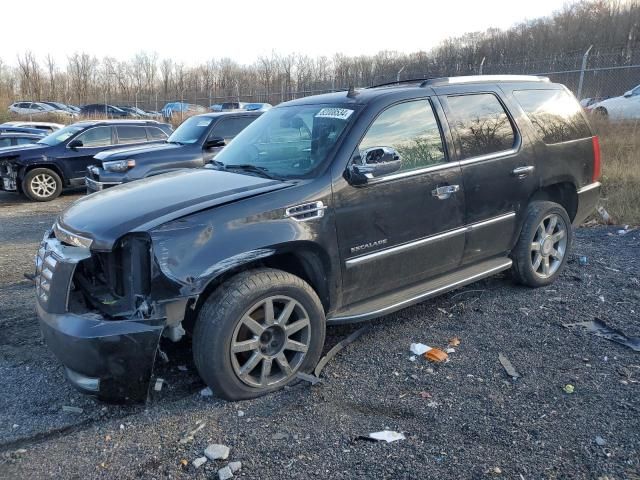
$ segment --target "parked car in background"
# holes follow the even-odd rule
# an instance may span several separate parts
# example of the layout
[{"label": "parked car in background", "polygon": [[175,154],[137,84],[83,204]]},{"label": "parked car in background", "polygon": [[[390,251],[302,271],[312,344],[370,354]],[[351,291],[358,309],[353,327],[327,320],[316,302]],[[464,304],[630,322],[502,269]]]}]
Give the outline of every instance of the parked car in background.
[{"label": "parked car in background", "polygon": [[43,137],[48,133],[43,130],[32,128],[17,127],[10,125],[0,124],[0,133],[23,133],[34,134]]},{"label": "parked car in background", "polygon": [[77,116],[78,112],[67,105],[62,103],[56,102],[46,101],[41,102],[50,106],[55,109],[62,110],[66,111],[70,113],[75,117]]},{"label": "parked car in background", "polygon": [[611,120],[629,120],[640,119],[640,84],[634,88],[626,92],[621,96],[614,97],[592,103],[585,108],[589,112]]},{"label": "parked car in background", "polygon": [[10,132],[0,132],[0,149],[6,147],[24,145],[34,143],[38,141],[44,137],[39,134],[26,133]]},{"label": "parked car in background", "polygon": [[245,102],[226,102],[221,104],[221,111],[228,111],[239,110],[244,109],[244,108],[246,104]]},{"label": "parked car in background", "polygon": [[172,119],[175,115],[179,119],[181,115],[185,117],[197,114],[206,113],[207,109],[201,105],[185,103],[181,102],[170,102],[165,105],[161,110],[162,117],[168,121]]},{"label": "parked car in background", "polygon": [[121,109],[115,106],[107,104],[89,104],[81,107],[80,114],[81,116],[104,117],[111,119],[128,118],[132,118],[132,115],[128,112]]},{"label": "parked car in background", "polygon": [[155,115],[140,108],[133,106],[128,106],[118,105],[117,107],[122,110],[129,113],[133,118],[151,118]]},{"label": "parked car in background", "polygon": [[[45,341],[65,367],[67,379],[83,391],[111,400],[145,400],[161,337],[178,342],[189,329],[195,367],[214,394],[229,400],[243,400],[270,393],[313,371],[322,353],[327,325],[368,321],[509,269],[516,281],[530,287],[544,287],[559,279],[571,253],[573,225],[581,223],[594,209],[599,197],[600,156],[598,143],[577,101],[565,87],[537,77],[487,75],[437,79],[309,97],[287,102],[268,111],[239,135],[216,158],[216,168],[184,170],[82,198],[61,214],[44,238],[36,260],[36,310]],[[387,352],[376,352],[373,361],[382,363]]]},{"label": "parked car in background", "polygon": [[209,109],[214,112],[218,112],[222,111],[222,105],[220,104],[214,104],[210,105]]},{"label": "parked car in background", "polygon": [[0,153],[0,189],[24,194],[30,199],[36,201],[49,201],[55,199],[66,188],[83,186],[87,167],[94,162],[93,158],[98,152],[123,146],[143,143],[165,141],[172,131],[169,125],[153,121],[119,120],[105,120],[101,121],[85,121],[72,124],[41,139],[35,144],[3,149]]},{"label": "parked car in background", "polygon": [[56,108],[43,102],[16,102],[9,106],[9,111],[16,114],[21,115],[35,116],[49,114],[53,114],[68,117],[76,115],[65,109]]},{"label": "parked car in background", "polygon": [[47,134],[52,133],[65,127],[65,125],[58,123],[47,122],[27,121],[11,121],[3,123],[0,127],[11,127],[26,128],[30,129],[39,130]]},{"label": "parked car in background", "polygon": [[239,111],[212,113],[193,116],[184,121],[164,143],[104,151],[97,154],[93,165],[88,167],[86,179],[87,192],[91,193],[117,185],[181,169],[201,167],[212,160],[236,135],[260,116],[261,112],[245,112]]},{"label": "parked car in background", "polygon": [[268,103],[246,103],[244,106],[244,110],[249,111],[265,111],[273,107],[272,106],[272,105]]}]

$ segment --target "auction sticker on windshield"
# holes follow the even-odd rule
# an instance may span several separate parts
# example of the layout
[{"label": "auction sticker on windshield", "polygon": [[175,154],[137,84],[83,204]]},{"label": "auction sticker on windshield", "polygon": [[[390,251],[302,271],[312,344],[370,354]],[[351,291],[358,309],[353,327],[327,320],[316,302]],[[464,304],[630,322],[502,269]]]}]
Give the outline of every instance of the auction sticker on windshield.
[{"label": "auction sticker on windshield", "polygon": [[314,116],[317,118],[331,118],[343,120],[347,120],[353,112],[353,110],[342,108],[323,108]]}]

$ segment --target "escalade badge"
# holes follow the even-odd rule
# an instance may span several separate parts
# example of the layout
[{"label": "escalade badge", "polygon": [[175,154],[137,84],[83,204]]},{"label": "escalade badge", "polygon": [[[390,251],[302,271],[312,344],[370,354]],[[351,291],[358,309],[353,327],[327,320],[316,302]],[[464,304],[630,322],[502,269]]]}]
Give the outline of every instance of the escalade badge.
[{"label": "escalade badge", "polygon": [[366,243],[361,245],[355,246],[350,249],[351,253],[356,253],[361,251],[364,250],[379,246],[386,245],[388,241],[388,239],[384,238],[386,239],[382,239],[375,241]]}]

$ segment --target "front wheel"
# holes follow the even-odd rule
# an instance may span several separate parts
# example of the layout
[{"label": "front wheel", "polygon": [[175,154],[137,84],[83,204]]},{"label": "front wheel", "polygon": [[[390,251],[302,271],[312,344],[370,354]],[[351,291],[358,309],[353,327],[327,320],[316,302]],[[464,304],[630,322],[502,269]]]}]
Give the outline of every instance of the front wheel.
[{"label": "front wheel", "polygon": [[307,373],[312,371],[319,359],[324,342],[325,332],[325,317],[321,302],[312,288],[300,278],[282,271],[271,269],[261,269],[241,273],[227,281],[207,299],[198,316],[193,335],[193,351],[195,364],[201,376],[217,395],[228,400],[238,400],[254,398],[279,389],[293,381],[298,371]]},{"label": "front wheel", "polygon": [[62,191],[62,181],[59,175],[55,172],[47,168],[36,168],[31,170],[26,174],[22,184],[22,190],[30,200],[43,202],[50,201],[58,197]]},{"label": "front wheel", "polygon": [[546,201],[534,201],[529,206],[517,245],[512,252],[513,266],[512,270],[515,278],[518,282],[531,287],[539,287],[551,284],[560,274],[565,265],[572,240],[571,222],[565,209],[557,203]]}]

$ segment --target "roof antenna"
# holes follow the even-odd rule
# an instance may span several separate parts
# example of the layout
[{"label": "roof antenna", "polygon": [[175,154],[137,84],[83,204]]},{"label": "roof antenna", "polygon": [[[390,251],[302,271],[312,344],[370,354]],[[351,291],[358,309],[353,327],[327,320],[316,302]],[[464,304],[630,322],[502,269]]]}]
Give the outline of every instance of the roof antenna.
[{"label": "roof antenna", "polygon": [[353,85],[350,85],[349,88],[347,95],[348,98],[354,98],[360,93],[356,91]]}]

